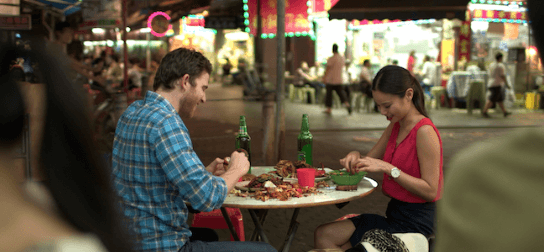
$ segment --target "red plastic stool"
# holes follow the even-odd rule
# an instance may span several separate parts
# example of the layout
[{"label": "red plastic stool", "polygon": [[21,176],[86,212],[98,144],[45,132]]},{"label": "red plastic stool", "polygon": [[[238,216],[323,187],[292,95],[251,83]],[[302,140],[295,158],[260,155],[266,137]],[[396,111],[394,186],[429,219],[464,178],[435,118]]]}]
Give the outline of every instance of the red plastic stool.
[{"label": "red plastic stool", "polygon": [[340,221],[345,220],[349,218],[355,217],[361,215],[359,214],[348,214],[346,215],[341,217],[335,220],[336,221]]},{"label": "red plastic stool", "polygon": [[[219,208],[210,212],[201,212],[195,215],[191,227],[202,227],[216,229],[228,229],[228,226]],[[230,218],[234,228],[240,240],[241,241],[245,241],[245,235],[243,221],[243,217],[239,208],[225,208]],[[232,235],[231,236],[231,241],[235,241]]]}]

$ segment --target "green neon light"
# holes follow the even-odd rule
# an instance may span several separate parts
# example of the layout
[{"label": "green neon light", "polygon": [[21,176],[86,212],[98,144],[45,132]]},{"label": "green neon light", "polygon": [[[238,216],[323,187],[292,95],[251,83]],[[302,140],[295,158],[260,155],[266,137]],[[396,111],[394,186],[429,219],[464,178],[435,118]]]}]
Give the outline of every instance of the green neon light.
[{"label": "green neon light", "polygon": [[261,38],[264,39],[266,39],[268,37],[267,34],[261,34]]},{"label": "green neon light", "polygon": [[246,4],[244,4],[243,10],[246,11],[248,11],[248,5]]},{"label": "green neon light", "polygon": [[247,18],[244,22],[244,23],[247,27],[249,25],[249,21]]},{"label": "green neon light", "polygon": [[307,36],[309,34],[306,32],[302,32],[303,37],[304,36]]},{"label": "green neon light", "polygon": [[307,1],[307,6],[311,6],[312,5],[311,1]]},{"label": "green neon light", "polygon": [[244,18],[248,19],[247,18],[249,17],[249,13],[248,12],[244,12]]},{"label": "green neon light", "polygon": [[275,34],[271,33],[269,34],[269,38],[271,38],[271,39],[275,37]]},{"label": "green neon light", "polygon": [[250,32],[250,28],[248,27],[247,27],[244,29],[246,30],[244,31],[249,33]]}]

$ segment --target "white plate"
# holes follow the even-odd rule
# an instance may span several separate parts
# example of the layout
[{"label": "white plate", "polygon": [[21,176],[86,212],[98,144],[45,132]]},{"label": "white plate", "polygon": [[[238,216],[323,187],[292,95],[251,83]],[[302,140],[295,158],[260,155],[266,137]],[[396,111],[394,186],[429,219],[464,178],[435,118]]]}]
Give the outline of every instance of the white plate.
[{"label": "white plate", "polygon": [[[330,177],[331,176],[326,176],[324,177],[316,177],[315,180],[317,182],[329,179]],[[283,181],[294,182],[298,183],[298,179],[296,178],[284,178]],[[332,169],[328,168],[324,168],[326,174],[327,174],[333,171]]]}]

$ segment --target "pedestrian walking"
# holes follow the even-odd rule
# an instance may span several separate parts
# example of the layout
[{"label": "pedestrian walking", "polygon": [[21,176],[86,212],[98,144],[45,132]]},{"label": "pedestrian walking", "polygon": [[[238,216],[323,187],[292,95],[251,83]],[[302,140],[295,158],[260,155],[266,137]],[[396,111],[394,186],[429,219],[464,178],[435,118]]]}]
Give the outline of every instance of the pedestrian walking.
[{"label": "pedestrian walking", "polygon": [[332,49],[333,55],[327,60],[327,64],[324,76],[324,80],[326,87],[326,101],[325,99],[326,110],[323,112],[330,115],[332,112],[332,91],[336,92],[340,98],[342,104],[344,104],[347,109],[349,114],[351,114],[352,110],[347,97],[343,84],[343,70],[345,67],[345,61],[343,56],[338,53],[338,45],[334,43]]}]

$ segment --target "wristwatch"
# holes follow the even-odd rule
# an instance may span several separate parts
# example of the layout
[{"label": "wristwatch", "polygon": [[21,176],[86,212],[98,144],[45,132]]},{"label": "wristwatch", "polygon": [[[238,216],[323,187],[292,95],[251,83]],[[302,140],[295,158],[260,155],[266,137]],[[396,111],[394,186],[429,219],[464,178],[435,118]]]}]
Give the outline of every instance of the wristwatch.
[{"label": "wristwatch", "polygon": [[396,167],[394,167],[391,171],[391,176],[394,180],[395,179],[399,177],[401,173],[400,174],[400,169],[399,169]]}]

